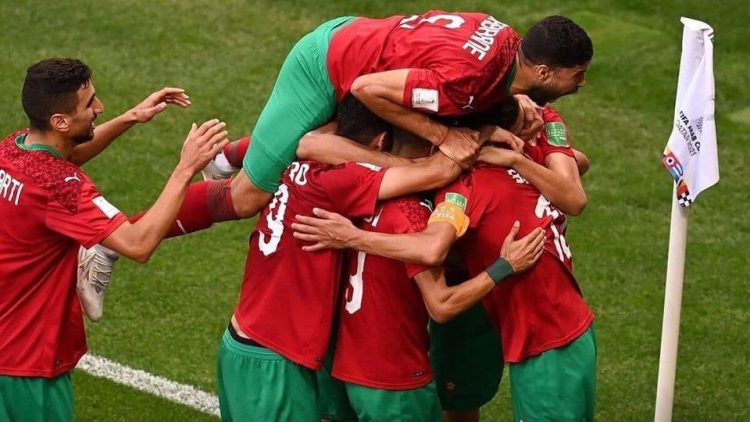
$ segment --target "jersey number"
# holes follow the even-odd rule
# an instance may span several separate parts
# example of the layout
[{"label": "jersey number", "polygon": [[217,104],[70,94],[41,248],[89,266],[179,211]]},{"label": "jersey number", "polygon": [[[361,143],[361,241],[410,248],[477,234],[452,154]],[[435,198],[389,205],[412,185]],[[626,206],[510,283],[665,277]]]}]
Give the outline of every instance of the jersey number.
[{"label": "jersey number", "polygon": [[550,224],[550,229],[553,234],[553,242],[559,259],[564,262],[572,258],[572,253],[563,234],[562,229],[556,225],[554,223],[561,215],[562,213],[556,208],[542,195],[540,195],[535,210],[535,214],[537,218],[543,218],[546,216],[550,216],[553,218],[553,224]]},{"label": "jersey number", "polygon": [[420,15],[415,15],[405,18],[400,21],[399,26],[404,29],[414,29],[419,25],[426,23],[436,25],[439,21],[443,21],[442,26],[447,29],[458,29],[465,23],[465,19],[459,16],[446,14],[442,14],[420,19]]},{"label": "jersey number", "polygon": [[[345,297],[347,297],[345,308],[349,314],[353,314],[362,308],[363,289],[364,285],[363,275],[365,262],[367,254],[365,252],[359,251],[357,257],[357,266],[355,274],[350,275]],[[376,228],[382,209],[374,216],[365,219],[363,220]]]}]

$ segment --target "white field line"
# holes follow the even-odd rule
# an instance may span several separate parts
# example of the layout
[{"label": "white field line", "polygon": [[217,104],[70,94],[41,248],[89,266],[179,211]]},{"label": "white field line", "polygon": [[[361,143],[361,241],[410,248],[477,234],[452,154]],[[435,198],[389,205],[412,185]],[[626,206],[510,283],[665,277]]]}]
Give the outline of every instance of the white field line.
[{"label": "white field line", "polygon": [[120,384],[126,385],[141,391],[149,393],[192,408],[211,415],[220,416],[218,397],[214,395],[200,390],[192,386],[178,383],[162,377],[154,375],[142,370],[134,369],[99,356],[87,354],[79,362],[76,367],[94,376],[108,379]]}]

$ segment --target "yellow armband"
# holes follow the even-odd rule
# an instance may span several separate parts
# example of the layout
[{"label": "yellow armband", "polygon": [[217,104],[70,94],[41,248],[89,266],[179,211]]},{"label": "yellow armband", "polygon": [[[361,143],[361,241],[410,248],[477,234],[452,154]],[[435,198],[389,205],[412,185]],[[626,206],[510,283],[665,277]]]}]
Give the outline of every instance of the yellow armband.
[{"label": "yellow armband", "polygon": [[445,222],[451,224],[456,230],[457,237],[459,238],[464,235],[464,234],[468,228],[470,220],[459,205],[449,202],[443,202],[438,205],[432,213],[429,219],[428,224],[440,222]]}]

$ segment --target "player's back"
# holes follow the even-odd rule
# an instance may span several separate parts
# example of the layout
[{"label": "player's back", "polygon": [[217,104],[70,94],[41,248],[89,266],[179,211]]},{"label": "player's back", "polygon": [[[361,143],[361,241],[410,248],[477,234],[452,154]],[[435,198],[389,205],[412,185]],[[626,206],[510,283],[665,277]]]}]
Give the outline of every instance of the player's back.
[{"label": "player's back", "polygon": [[306,252],[301,249],[303,243],[293,237],[291,227],[296,215],[312,215],[313,208],[319,207],[353,217],[362,217],[373,213],[383,172],[353,163],[337,166],[328,166],[313,162],[294,162],[286,170],[272,201],[261,213],[257,226],[250,238],[248,256],[240,299],[235,314],[241,329],[254,340],[296,362],[314,369],[318,369],[326,351],[341,269],[342,255],[340,251],[328,250],[317,252]]},{"label": "player's back", "polygon": [[[394,16],[382,19],[359,18],[336,33],[332,39],[328,55],[329,72],[337,92],[339,100],[348,93],[354,80],[361,75],[397,69],[423,69],[436,72],[429,77],[440,81],[428,81],[413,88],[420,89],[430,88],[430,84],[439,82],[445,84],[445,90],[438,90],[445,98],[437,98],[435,105],[441,104],[441,108],[432,109],[426,102],[422,108],[438,113],[451,115],[486,109],[504,96],[509,71],[513,65],[520,39],[514,30],[491,16],[483,13],[449,12],[437,10],[413,16]],[[407,86],[405,94],[411,98],[405,100],[407,105],[412,104],[412,87]],[[420,106],[418,97],[414,107]]]},{"label": "player's back", "polygon": [[[419,288],[412,279],[414,275],[403,262],[349,249],[348,253],[349,277],[344,302],[340,307],[339,331],[332,374],[338,379],[374,388],[389,389],[408,389],[422,387],[432,380],[432,371],[428,359],[429,339],[427,330],[428,316]],[[421,232],[425,227],[431,211],[431,203],[415,195],[404,197],[381,202],[375,215],[364,220],[358,226],[367,231],[393,234]]]},{"label": "player's back", "polygon": [[494,262],[505,237],[516,220],[521,224],[518,239],[538,227],[545,227],[546,232],[545,250],[538,262],[527,271],[514,275],[494,289],[483,301],[488,312],[496,323],[500,323],[505,357],[508,361],[517,362],[553,347],[557,347],[580,335],[594,318],[583,299],[578,285],[570,270],[571,251],[565,238],[566,215],[552,205],[545,197],[514,170],[490,165],[480,165],[471,171],[472,196],[470,201],[481,209],[479,221],[471,222],[471,228],[460,242],[471,275],[477,274]]}]

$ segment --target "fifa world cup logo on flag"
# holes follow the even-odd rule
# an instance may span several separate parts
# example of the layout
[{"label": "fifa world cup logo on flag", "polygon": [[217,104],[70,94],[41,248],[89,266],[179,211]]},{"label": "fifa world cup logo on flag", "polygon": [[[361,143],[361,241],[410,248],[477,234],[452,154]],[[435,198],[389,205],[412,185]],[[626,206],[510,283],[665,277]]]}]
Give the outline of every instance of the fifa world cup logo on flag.
[{"label": "fifa world cup logo on flag", "polygon": [[703,22],[687,18],[681,18],[684,27],[682,51],[673,125],[670,137],[661,160],[676,182],[676,193],[679,204],[684,207],[690,206],[702,191],[718,182],[719,175],[714,112],[714,97],[715,93],[713,67],[713,29]]}]

